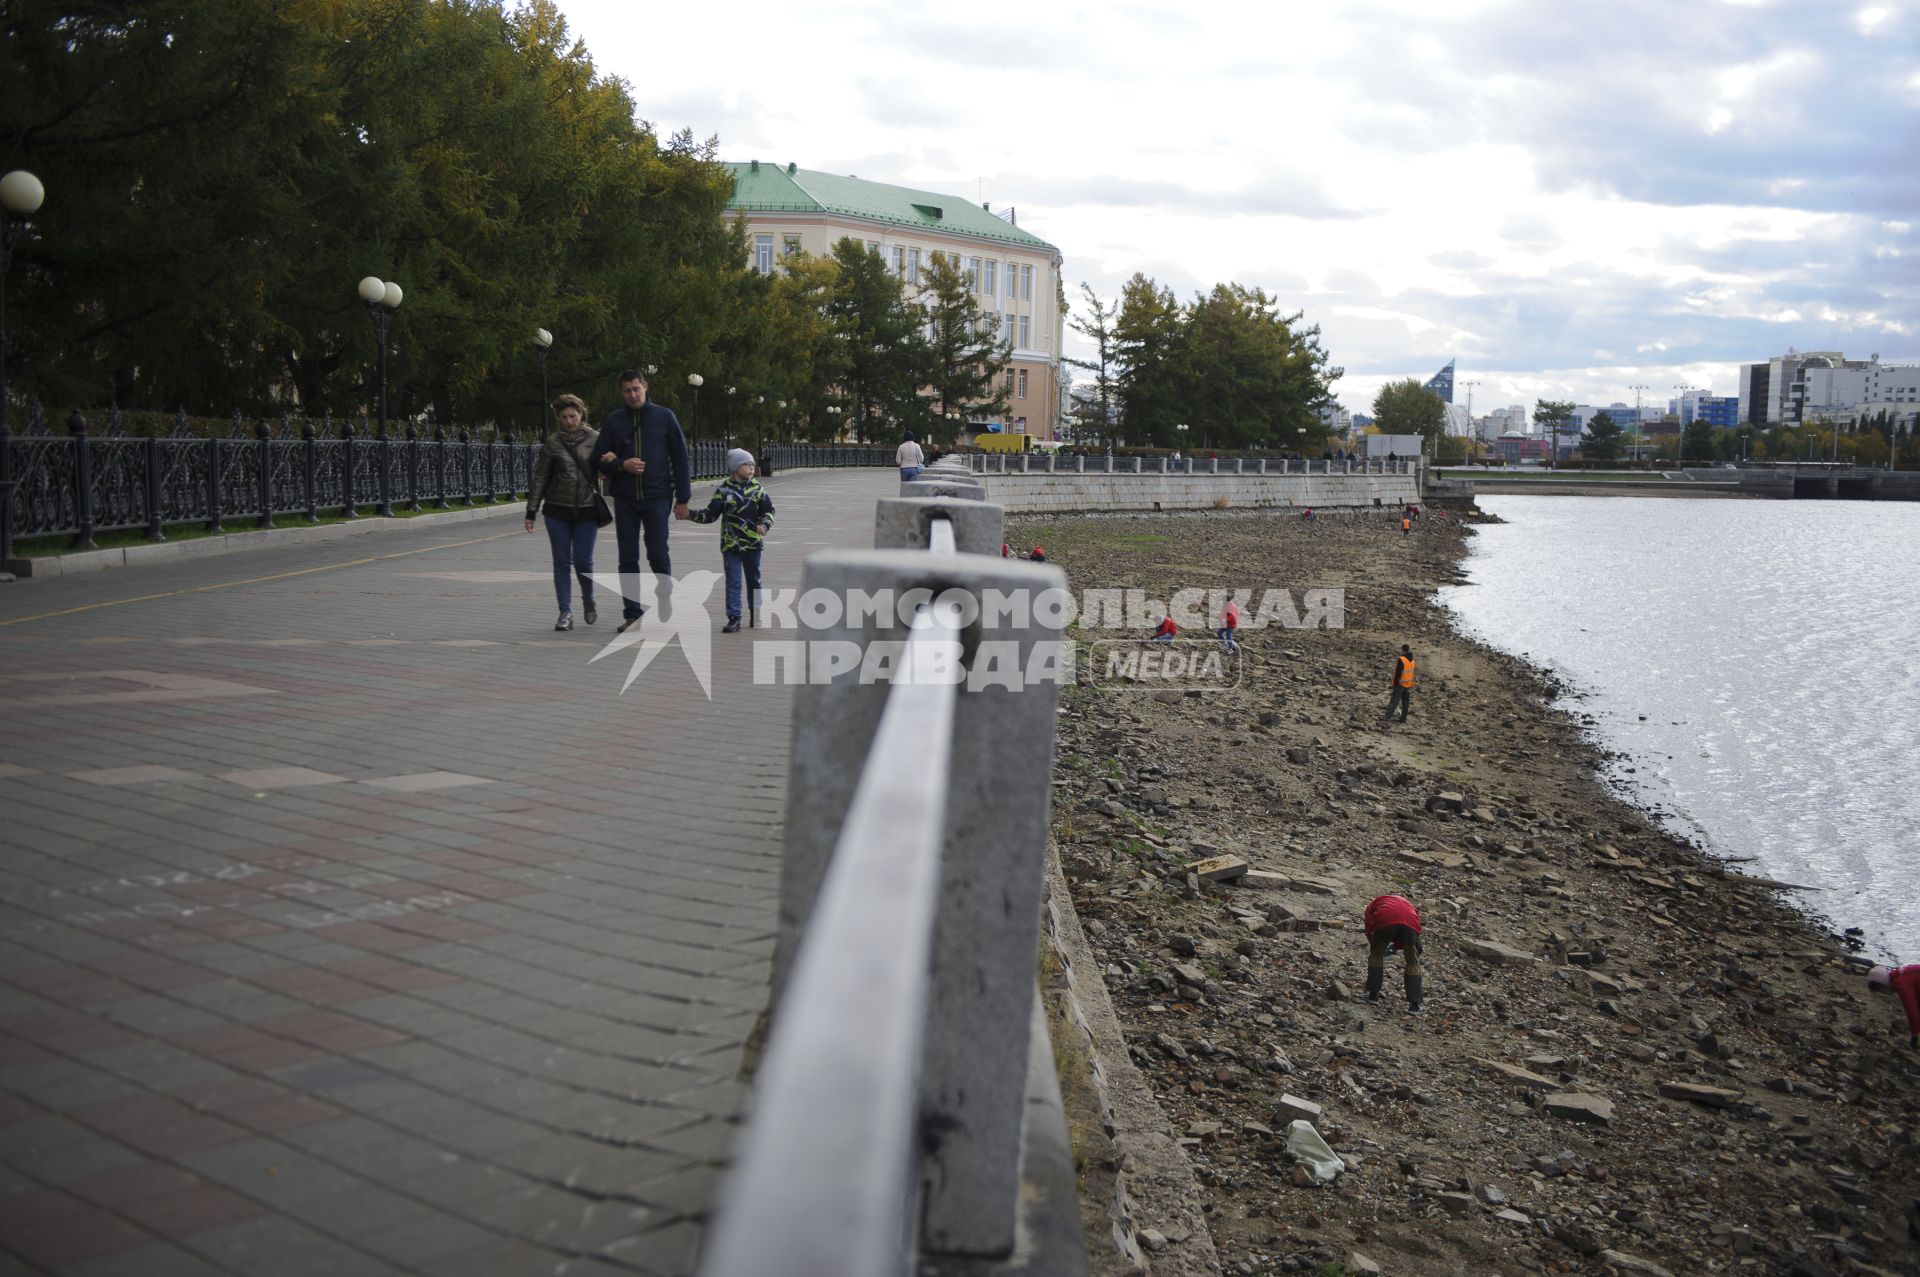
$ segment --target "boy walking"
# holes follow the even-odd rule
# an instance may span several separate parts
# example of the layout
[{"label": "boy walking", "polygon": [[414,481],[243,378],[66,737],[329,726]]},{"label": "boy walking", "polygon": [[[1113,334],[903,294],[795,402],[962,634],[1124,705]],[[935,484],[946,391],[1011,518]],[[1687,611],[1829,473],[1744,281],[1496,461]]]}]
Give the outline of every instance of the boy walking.
[{"label": "boy walking", "polygon": [[721,545],[726,582],[726,621],[722,633],[736,633],[741,629],[743,592],[748,609],[749,627],[758,627],[761,598],[761,554],[775,509],[763,486],[755,478],[755,460],[749,451],[737,447],[729,451],[725,460],[730,473],[705,508],[685,516],[695,523],[721,522]]}]

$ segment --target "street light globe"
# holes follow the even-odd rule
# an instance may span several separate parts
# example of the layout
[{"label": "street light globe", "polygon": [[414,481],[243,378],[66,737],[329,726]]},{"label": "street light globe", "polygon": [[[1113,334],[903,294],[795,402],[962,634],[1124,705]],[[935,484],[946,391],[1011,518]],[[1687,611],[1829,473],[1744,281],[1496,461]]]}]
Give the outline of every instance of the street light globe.
[{"label": "street light globe", "polygon": [[730,396],[736,395],[737,387],[729,385],[726,389],[726,393]]},{"label": "street light globe", "polygon": [[687,382],[691,387],[696,389],[700,387],[704,384],[704,377],[696,372],[688,375]]},{"label": "street light globe", "polygon": [[44,186],[36,176],[24,170],[13,170],[0,177],[0,206],[4,206],[6,212],[15,216],[28,217],[38,210],[44,199]]},{"label": "street light globe", "polygon": [[361,300],[369,304],[378,304],[383,300],[386,284],[379,277],[369,275],[358,282],[357,291]]},{"label": "street light globe", "polygon": [[402,288],[398,283],[388,281],[384,284],[382,302],[388,309],[396,309],[402,302],[404,295]]},{"label": "street light globe", "polygon": [[762,405],[766,402],[764,396],[756,396],[755,401],[756,405]]},{"label": "street light globe", "polygon": [[532,338],[533,344],[544,350],[550,348],[553,342],[553,337],[550,331],[543,328],[536,328]]},{"label": "street light globe", "polygon": [[788,405],[788,401],[782,400],[776,404],[778,410],[784,410]]}]

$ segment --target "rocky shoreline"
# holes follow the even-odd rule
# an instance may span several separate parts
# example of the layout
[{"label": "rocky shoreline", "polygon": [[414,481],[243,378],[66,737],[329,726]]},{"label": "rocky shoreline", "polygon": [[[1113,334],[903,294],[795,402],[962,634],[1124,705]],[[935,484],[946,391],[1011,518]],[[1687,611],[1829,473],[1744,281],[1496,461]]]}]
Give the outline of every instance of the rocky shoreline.
[{"label": "rocky shoreline", "polygon": [[[1344,589],[1344,629],[1247,629],[1243,684],[1202,694],[1122,680],[1079,685],[1064,697],[1052,839],[1075,915],[1108,994],[1126,1057],[1098,1067],[1139,1071],[1193,1171],[1206,1237],[1178,1210],[1159,1228],[1149,1201],[1118,1230],[1106,1180],[1126,1174],[1125,1152],[1082,1130],[1088,1233],[1113,1270],[1426,1274],[1920,1273],[1920,1074],[1892,999],[1869,999],[1853,958],[1769,884],[1730,872],[1611,792],[1599,777],[1603,759],[1538,669],[1456,634],[1433,589],[1457,579],[1468,528],[1429,517],[1406,539],[1393,518],[1271,515],[1010,519],[1013,544],[1042,543],[1077,591],[1100,588]],[[1369,898],[1389,891],[1413,898],[1425,916],[1426,1015],[1408,1016],[1395,957],[1381,1004],[1366,1003],[1360,913]],[[1381,728],[1390,655],[1411,643],[1422,672],[1411,722]],[[1286,1152],[1287,1125],[1310,1119],[1346,1167],[1321,1186]]]}]

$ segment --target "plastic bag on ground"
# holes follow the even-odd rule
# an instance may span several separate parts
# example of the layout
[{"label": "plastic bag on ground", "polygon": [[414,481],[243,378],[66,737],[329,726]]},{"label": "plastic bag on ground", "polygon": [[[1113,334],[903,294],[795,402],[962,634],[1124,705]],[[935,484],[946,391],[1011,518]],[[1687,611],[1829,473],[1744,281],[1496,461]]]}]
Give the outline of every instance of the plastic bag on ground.
[{"label": "plastic bag on ground", "polygon": [[1330,1183],[1347,1168],[1343,1160],[1334,1153],[1310,1122],[1300,1118],[1287,1126],[1286,1150],[1296,1162],[1309,1168],[1317,1183]]}]

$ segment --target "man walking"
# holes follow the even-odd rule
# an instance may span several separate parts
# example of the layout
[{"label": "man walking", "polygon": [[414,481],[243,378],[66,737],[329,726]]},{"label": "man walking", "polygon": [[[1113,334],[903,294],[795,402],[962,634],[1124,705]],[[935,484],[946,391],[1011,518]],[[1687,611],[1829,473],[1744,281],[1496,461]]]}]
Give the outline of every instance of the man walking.
[{"label": "man walking", "polygon": [[1403,645],[1395,661],[1390,684],[1391,688],[1389,704],[1382,716],[1383,722],[1391,719],[1396,708],[1400,710],[1400,721],[1405,722],[1410,711],[1411,695],[1415,682],[1416,664],[1409,646]]},{"label": "man walking", "polygon": [[691,472],[686,441],[674,412],[649,400],[647,378],[635,369],[619,373],[618,384],[625,406],[609,415],[599,427],[597,468],[608,478],[614,513],[624,618],[619,632],[631,627],[645,611],[639,600],[639,547],[643,537],[650,572],[663,579],[672,577],[668,540],[671,519],[688,517],[691,494]]}]

